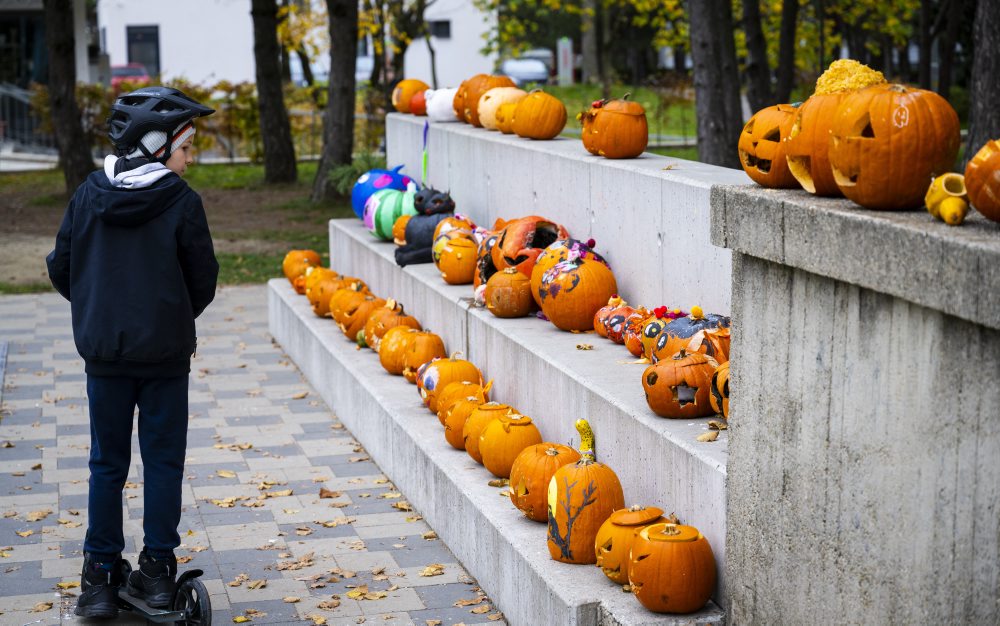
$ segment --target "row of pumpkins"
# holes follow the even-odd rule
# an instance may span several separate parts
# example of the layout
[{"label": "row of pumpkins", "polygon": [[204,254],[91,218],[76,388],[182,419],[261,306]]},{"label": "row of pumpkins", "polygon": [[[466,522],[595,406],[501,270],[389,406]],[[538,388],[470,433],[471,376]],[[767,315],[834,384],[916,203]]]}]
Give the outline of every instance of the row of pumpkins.
[{"label": "row of pumpkins", "polygon": [[[537,89],[527,92],[521,89],[507,76],[478,74],[462,82],[458,88],[433,90],[425,83],[417,79],[404,79],[394,87],[391,103],[398,112],[426,115],[433,121],[461,121],[474,126],[531,139],[546,140],[556,138],[564,128],[568,117],[565,105],[556,97]],[[646,149],[648,142],[648,125],[644,107],[639,103],[629,100],[627,94],[620,99],[594,101],[588,109],[576,117],[582,124],[582,143],[589,153],[612,159],[635,158]]]},{"label": "row of pumpkins", "polygon": [[681,525],[674,516],[663,517],[663,511],[654,507],[625,507],[621,483],[613,470],[596,459],[593,431],[585,419],[575,422],[582,441],[578,451],[559,443],[545,442],[532,420],[509,405],[490,400],[491,382],[486,382],[479,368],[456,353],[448,357],[441,336],[423,331],[419,320],[407,314],[399,303],[374,296],[362,280],[341,275],[320,265],[319,255],[310,250],[293,250],[284,258],[283,271],[297,292],[307,297],[316,315],[332,317],[347,338],[375,351],[385,371],[415,384],[423,404],[440,419],[448,445],[467,453],[496,477],[509,479],[509,496],[515,507],[531,520],[548,523],[547,544],[551,558],[569,564],[596,564],[614,583],[627,584],[642,605],[654,612],[687,613],[697,611],[708,602],[716,583],[716,565],[709,541],[694,527]]},{"label": "row of pumpkins", "polygon": [[936,92],[887,83],[882,73],[850,59],[836,60],[817,81],[815,93],[801,104],[779,104],[758,111],[744,126],[738,141],[739,160],[747,174],[760,185],[773,188],[801,188],[819,196],[843,196],[866,208],[880,210],[905,210],[926,206],[931,215],[952,225],[960,224],[967,214],[969,201],[986,218],[1000,222],[1000,143],[991,140],[969,161],[964,175],[952,172],[961,142],[959,119],[953,107]]}]

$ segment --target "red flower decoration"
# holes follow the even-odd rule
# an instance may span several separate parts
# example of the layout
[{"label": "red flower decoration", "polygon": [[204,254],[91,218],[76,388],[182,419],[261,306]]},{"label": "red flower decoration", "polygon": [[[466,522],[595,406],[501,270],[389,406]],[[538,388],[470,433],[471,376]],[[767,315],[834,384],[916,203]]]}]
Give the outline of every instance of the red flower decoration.
[{"label": "red flower decoration", "polygon": [[596,241],[592,238],[591,238],[587,240],[586,245],[589,248],[594,248],[596,245]]},{"label": "red flower decoration", "polygon": [[667,314],[667,310],[668,310],[666,306],[655,307],[653,311],[655,316],[660,319],[664,318]]}]

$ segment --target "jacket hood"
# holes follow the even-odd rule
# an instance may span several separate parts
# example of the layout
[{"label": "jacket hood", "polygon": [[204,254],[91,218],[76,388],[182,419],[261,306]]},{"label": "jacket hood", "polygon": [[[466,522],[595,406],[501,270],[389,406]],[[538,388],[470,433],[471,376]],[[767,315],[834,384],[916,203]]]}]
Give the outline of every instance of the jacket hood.
[{"label": "jacket hood", "polygon": [[96,214],[106,223],[119,226],[139,226],[157,217],[186,195],[190,188],[180,177],[173,173],[164,176],[148,187],[133,189],[114,187],[101,169],[92,173],[87,180],[87,188],[90,204]]}]

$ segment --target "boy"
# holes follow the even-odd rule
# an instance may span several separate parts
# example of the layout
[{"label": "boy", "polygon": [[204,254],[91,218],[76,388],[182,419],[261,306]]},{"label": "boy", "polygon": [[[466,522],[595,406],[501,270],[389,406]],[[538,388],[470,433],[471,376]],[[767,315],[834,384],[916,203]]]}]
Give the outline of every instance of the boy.
[{"label": "boy", "polygon": [[[109,135],[118,155],[107,155],[103,171],[94,171],[72,196],[47,264],[51,283],[71,304],[75,344],[86,365],[91,434],[88,526],[80,595],[75,612],[77,616],[116,618],[118,586],[127,583],[129,592],[156,608],[169,608],[175,588],[176,562],[172,550],[180,544],[177,530],[181,513],[181,491],[186,445],[190,359],[196,348],[195,319],[214,298],[218,268],[201,198],[180,178],[193,161],[194,118],[215,113],[177,90],[157,86],[143,88],[117,98],[109,119]],[[144,472],[144,547],[127,582],[122,580],[120,555],[125,546],[122,523],[122,492],[130,464],[133,411],[139,407],[138,434]]]}]

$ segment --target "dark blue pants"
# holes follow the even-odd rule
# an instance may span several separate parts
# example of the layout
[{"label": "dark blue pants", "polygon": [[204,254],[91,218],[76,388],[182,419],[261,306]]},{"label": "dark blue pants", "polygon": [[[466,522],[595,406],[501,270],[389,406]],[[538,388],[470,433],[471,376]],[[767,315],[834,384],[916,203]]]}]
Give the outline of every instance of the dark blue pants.
[{"label": "dark blue pants", "polygon": [[144,494],[144,543],[151,556],[163,558],[170,555],[180,542],[177,530],[181,513],[181,495],[188,423],[188,376],[169,378],[142,378],[87,376],[87,387],[89,400],[91,433],[89,499],[89,522],[84,549],[99,561],[112,561],[124,550],[122,495],[130,463],[134,408],[139,407],[138,436],[143,468]]}]

